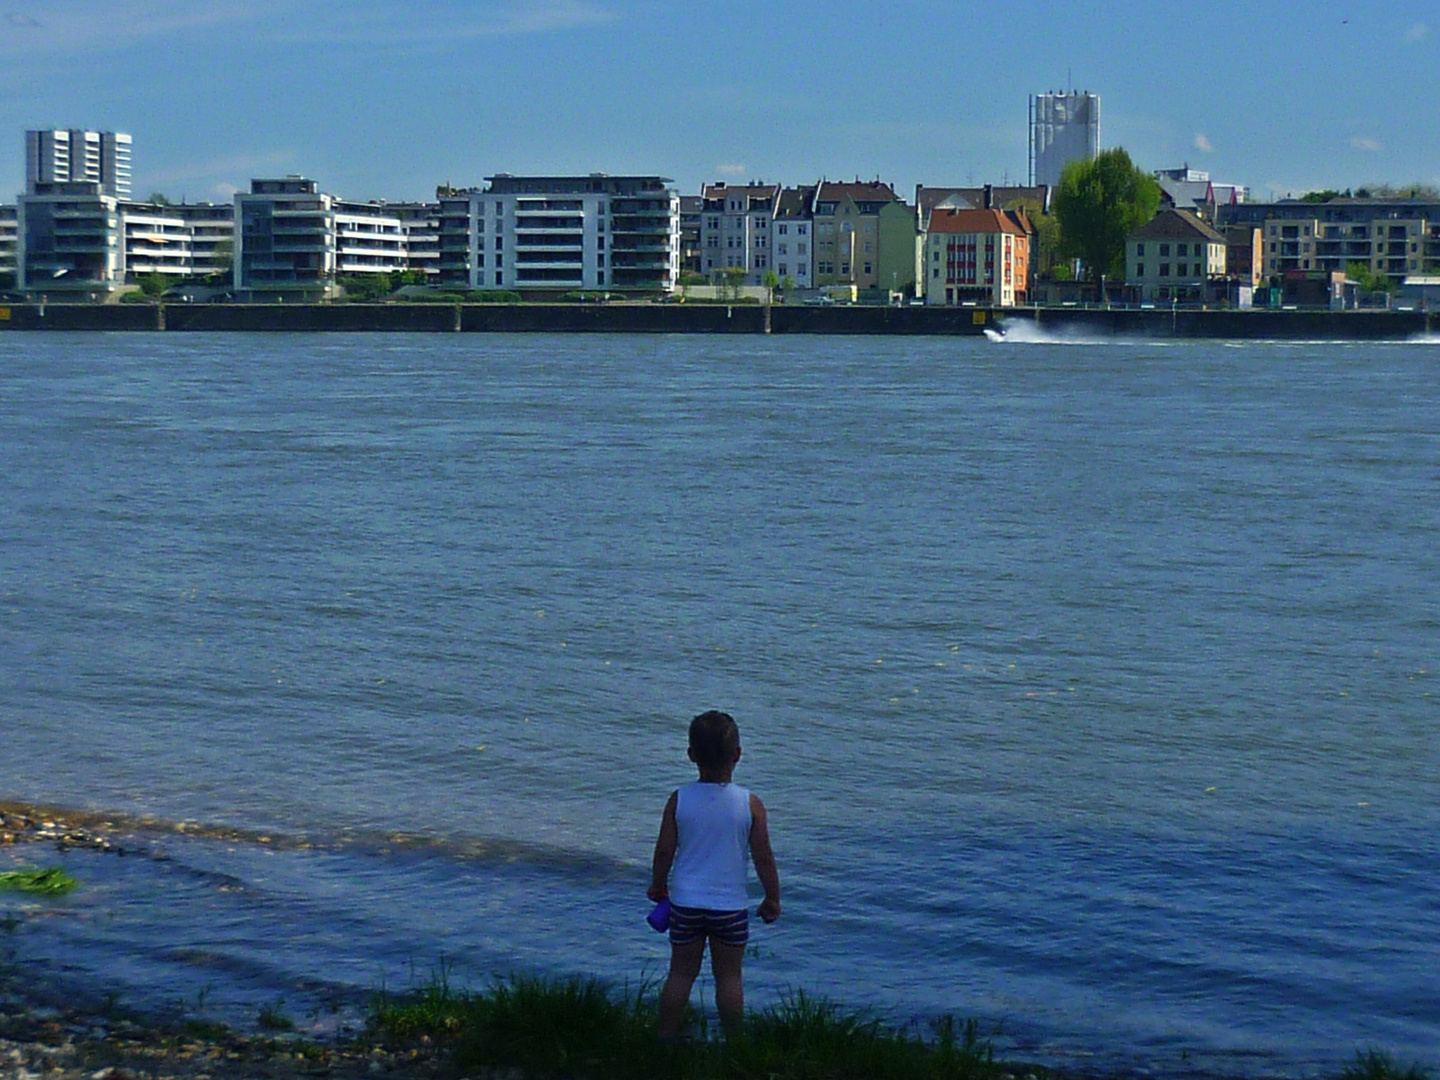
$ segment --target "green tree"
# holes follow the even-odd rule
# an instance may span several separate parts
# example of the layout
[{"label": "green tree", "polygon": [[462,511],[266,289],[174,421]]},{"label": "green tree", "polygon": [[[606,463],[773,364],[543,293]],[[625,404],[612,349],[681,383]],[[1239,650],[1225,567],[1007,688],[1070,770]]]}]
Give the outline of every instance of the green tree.
[{"label": "green tree", "polygon": [[1046,213],[1040,200],[1032,198],[1017,198],[1005,204],[1002,210],[1023,212],[1034,231],[1033,245],[1030,254],[1031,271],[1037,276],[1052,277],[1059,254],[1061,236],[1059,222],[1053,214]]},{"label": "green tree", "polygon": [[744,267],[733,266],[724,268],[722,282],[722,297],[727,300],[738,301],[742,294],[746,272]]},{"label": "green tree", "polygon": [[209,261],[208,283],[212,285],[222,285],[227,283],[233,276],[234,244],[232,239],[227,238],[218,241],[212,250]]},{"label": "green tree", "polygon": [[774,292],[780,287],[780,280],[776,272],[772,269],[765,271],[762,281],[769,294],[770,299],[773,301]]},{"label": "green tree", "polygon": [[1376,273],[1368,263],[1356,261],[1346,264],[1346,276],[1357,284],[1360,291],[1364,293],[1390,292],[1396,288],[1394,280],[1382,273]]},{"label": "green tree", "polygon": [[1059,256],[1081,258],[1088,277],[1097,284],[1102,275],[1118,280],[1124,279],[1124,246],[1127,235],[1153,218],[1159,206],[1161,190],[1157,180],[1134,165],[1126,151],[1119,147],[1101,152],[1094,161],[1074,161],[1064,168],[1052,205],[1060,227]]},{"label": "green tree", "polygon": [[183,279],[177,276],[155,273],[139,276],[136,281],[143,295],[152,299],[158,299],[166,290],[175,285],[180,284]]}]

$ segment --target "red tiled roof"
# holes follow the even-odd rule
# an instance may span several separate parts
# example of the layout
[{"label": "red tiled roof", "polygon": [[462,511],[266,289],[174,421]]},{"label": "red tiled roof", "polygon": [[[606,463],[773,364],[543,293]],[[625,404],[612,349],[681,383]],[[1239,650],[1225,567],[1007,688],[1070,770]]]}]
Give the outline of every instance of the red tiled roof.
[{"label": "red tiled roof", "polygon": [[1028,236],[1027,230],[1013,217],[999,210],[971,209],[956,209],[937,207],[930,215],[929,232],[966,234],[1005,233],[1018,236]]}]

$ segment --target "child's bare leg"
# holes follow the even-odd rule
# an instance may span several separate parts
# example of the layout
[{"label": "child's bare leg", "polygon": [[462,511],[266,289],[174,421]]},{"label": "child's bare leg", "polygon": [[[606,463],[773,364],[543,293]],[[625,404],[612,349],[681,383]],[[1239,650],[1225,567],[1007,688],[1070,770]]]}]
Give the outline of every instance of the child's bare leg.
[{"label": "child's bare leg", "polygon": [[660,997],[658,1033],[660,1039],[668,1041],[676,1038],[683,1013],[689,1002],[692,986],[699,973],[704,953],[705,941],[703,937],[698,940],[682,945],[672,945],[672,954],[669,972]]},{"label": "child's bare leg", "polygon": [[734,1038],[740,1035],[743,1025],[744,1002],[742,972],[744,945],[727,945],[711,939],[711,960],[715,986],[715,998],[722,1028],[727,1038]]}]

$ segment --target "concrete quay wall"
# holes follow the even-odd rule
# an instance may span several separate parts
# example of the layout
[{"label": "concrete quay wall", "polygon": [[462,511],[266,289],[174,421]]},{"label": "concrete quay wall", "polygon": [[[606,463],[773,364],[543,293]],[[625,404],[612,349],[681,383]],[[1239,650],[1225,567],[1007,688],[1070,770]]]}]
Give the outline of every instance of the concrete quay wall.
[{"label": "concrete quay wall", "polygon": [[0,306],[0,330],[113,331],[341,332],[535,332],[976,335],[995,325],[1012,332],[1027,328],[1052,336],[1109,335],[1153,337],[1318,340],[1399,340],[1440,333],[1440,313],[1375,311],[1344,312],[1049,308],[1013,309],[779,305],[774,306],[705,304],[579,303],[494,305],[360,304],[315,305],[297,304],[253,305],[232,304],[102,305],[61,304]]}]

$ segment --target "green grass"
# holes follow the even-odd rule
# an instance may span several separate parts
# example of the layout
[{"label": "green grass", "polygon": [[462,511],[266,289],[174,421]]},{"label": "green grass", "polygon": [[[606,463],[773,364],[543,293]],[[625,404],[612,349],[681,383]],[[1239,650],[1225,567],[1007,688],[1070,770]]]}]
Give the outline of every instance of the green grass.
[{"label": "green grass", "polygon": [[1417,1064],[1413,1063],[1407,1068],[1402,1069],[1389,1055],[1377,1050],[1373,1049],[1357,1053],[1355,1061],[1341,1072],[1339,1080],[1427,1080],[1427,1073]]},{"label": "green grass", "polygon": [[293,1019],[283,1011],[283,1000],[273,1005],[266,1005],[260,1009],[257,1018],[257,1024],[262,1029],[272,1031],[292,1031],[295,1026]]},{"label": "green grass", "polygon": [[399,1000],[381,996],[371,1009],[371,1034],[409,1041],[427,1037],[450,1046],[453,1066],[462,1072],[486,1069],[518,1069],[527,1077],[633,1080],[637,1076],[683,1080],[978,1080],[999,1075],[988,1045],[978,1038],[976,1024],[942,1020],[928,1033],[890,1027],[879,1021],[847,1012],[825,1000],[797,993],[770,1009],[749,1014],[745,1037],[723,1043],[700,1040],[669,1046],[657,1042],[655,1000],[649,985],[634,991],[618,990],[594,979],[517,977],[474,993],[453,990],[443,976]]},{"label": "green grass", "polygon": [[10,890],[49,896],[60,896],[68,893],[78,886],[78,882],[58,867],[47,868],[26,868],[0,873],[0,890]]}]

